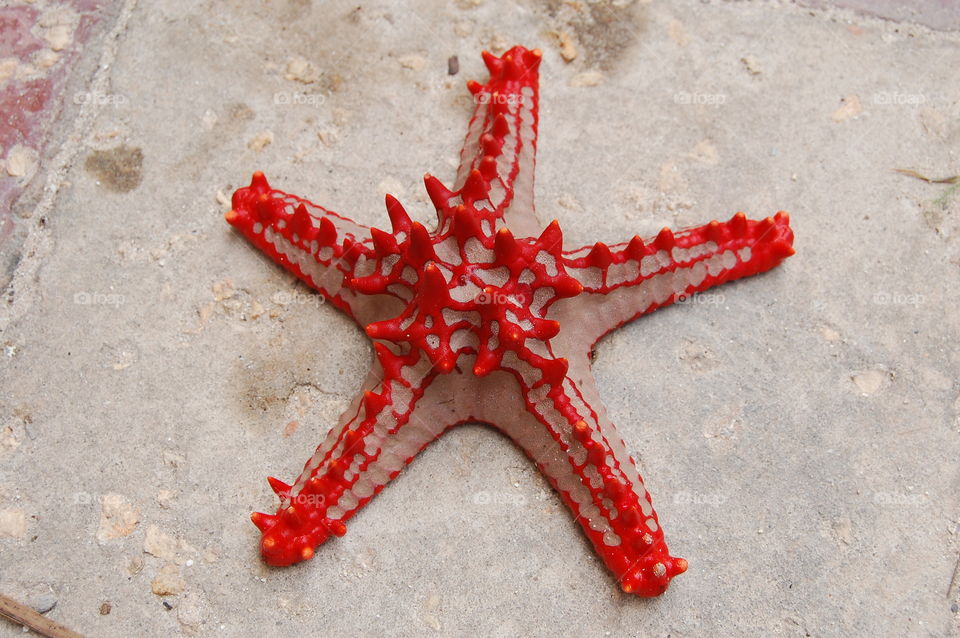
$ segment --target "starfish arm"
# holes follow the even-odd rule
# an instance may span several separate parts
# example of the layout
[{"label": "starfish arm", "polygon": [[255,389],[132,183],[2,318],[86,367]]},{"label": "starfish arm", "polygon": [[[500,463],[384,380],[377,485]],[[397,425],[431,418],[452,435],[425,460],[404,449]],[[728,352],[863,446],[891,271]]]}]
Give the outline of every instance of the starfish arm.
[{"label": "starfish arm", "polygon": [[[793,235],[787,214],[781,211],[774,217],[759,221],[749,220],[740,212],[727,222],[717,222],[676,232],[665,229],[654,238],[645,241],[637,237],[628,242],[610,246],[600,243],[564,253],[564,265],[567,273],[577,279],[585,288],[582,294],[557,304],[553,310],[556,320],[572,322],[583,327],[577,338],[589,349],[604,334],[637,317],[714,286],[772,269],[793,253]],[[581,320],[585,312],[599,321],[586,323]]]},{"label": "starfish arm", "polygon": [[363,389],[304,466],[303,471],[291,486],[276,479],[268,479],[281,501],[276,514],[253,513],[252,520],[262,530],[261,551],[265,560],[272,565],[287,565],[311,558],[316,547],[333,535],[342,536],[346,530],[345,523],[393,479],[424,445],[438,436],[446,427],[437,425],[444,421],[415,414],[418,403],[437,374],[428,360],[417,352],[404,356],[397,355],[381,344],[376,344],[377,361],[363,385]]},{"label": "starfish arm", "polygon": [[490,73],[488,83],[467,82],[476,104],[461,153],[460,162],[453,191],[448,191],[437,183],[427,185],[442,223],[461,202],[477,203],[479,209],[491,211],[493,217],[501,219],[519,235],[533,235],[539,230],[534,208],[534,177],[538,116],[538,71],[541,55],[537,50],[530,51],[517,47],[498,57],[485,52],[484,59]]},{"label": "starfish arm", "polygon": [[[588,359],[584,356],[570,365],[568,373],[559,380],[546,383],[535,367],[520,363],[512,366],[516,380],[512,384],[520,383],[521,393],[505,388],[498,394],[497,404],[486,418],[515,441],[537,465],[568,506],[599,555],[626,592],[642,596],[657,596],[665,591],[671,578],[686,570],[686,561],[669,555],[658,519],[634,462],[617,430],[608,418],[593,388]],[[522,396],[520,407],[510,400]]]},{"label": "starfish arm", "polygon": [[254,173],[250,186],[238,189],[233,195],[232,208],[226,215],[227,221],[236,228],[252,243],[275,261],[351,316],[363,314],[358,306],[366,305],[364,297],[345,287],[371,253],[370,229],[347,218],[301,198],[271,188],[263,174]]}]

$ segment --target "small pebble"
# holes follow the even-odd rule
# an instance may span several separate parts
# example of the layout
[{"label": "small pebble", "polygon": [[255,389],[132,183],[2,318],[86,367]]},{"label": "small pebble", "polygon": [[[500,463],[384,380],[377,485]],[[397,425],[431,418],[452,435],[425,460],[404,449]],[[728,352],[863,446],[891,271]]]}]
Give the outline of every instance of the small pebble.
[{"label": "small pebble", "polygon": [[99,611],[100,615],[109,615],[112,610],[112,604],[108,601],[104,601],[100,606]]},{"label": "small pebble", "polygon": [[26,522],[26,513],[22,510],[14,510],[0,510],[0,537],[23,538],[26,534],[27,525]]},{"label": "small pebble", "polygon": [[857,95],[848,95],[841,100],[841,105],[832,115],[833,122],[843,122],[851,118],[856,118],[862,111],[861,103]]},{"label": "small pebble", "polygon": [[552,32],[553,35],[560,49],[561,56],[567,63],[571,62],[577,57],[578,53],[575,45],[570,35],[565,32]]},{"label": "small pebble", "polygon": [[452,76],[457,74],[459,71],[459,61],[458,56],[454,55],[448,58],[448,74]]},{"label": "small pebble", "polygon": [[166,610],[169,611],[173,609],[173,607],[169,602],[165,601],[162,602],[164,603],[162,603]]},{"label": "small pebble", "polygon": [[419,71],[423,69],[426,63],[426,59],[422,56],[414,54],[406,55],[398,58],[398,61],[402,67],[416,71]]},{"label": "small pebble", "polygon": [[44,614],[52,610],[58,603],[57,597],[52,587],[45,584],[40,584],[32,588],[30,595],[25,602],[38,613]]},{"label": "small pebble", "polygon": [[51,595],[36,598],[32,604],[33,607],[38,613],[43,614],[52,610],[57,605],[57,599]]},{"label": "small pebble", "polygon": [[264,131],[259,134],[250,140],[248,142],[247,146],[255,152],[259,153],[267,146],[273,142],[274,136],[271,131]]},{"label": "small pebble", "polygon": [[159,596],[165,596],[174,595],[182,593],[186,585],[179,573],[179,569],[176,564],[171,563],[161,568],[157,576],[151,583],[151,589],[153,593]]}]

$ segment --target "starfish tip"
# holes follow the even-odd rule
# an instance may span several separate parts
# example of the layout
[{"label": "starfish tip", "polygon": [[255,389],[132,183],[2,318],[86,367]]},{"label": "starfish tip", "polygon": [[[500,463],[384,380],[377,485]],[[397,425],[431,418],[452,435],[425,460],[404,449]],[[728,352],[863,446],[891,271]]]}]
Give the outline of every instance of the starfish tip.
[{"label": "starfish tip", "polygon": [[258,190],[269,190],[270,186],[263,172],[261,171],[255,171],[252,175],[250,186],[251,189]]},{"label": "starfish tip", "polygon": [[263,532],[265,532],[275,525],[278,516],[263,513],[261,512],[253,512],[250,517],[255,526]]},{"label": "starfish tip", "polygon": [[290,494],[291,486],[272,476],[267,478],[268,483],[273,491],[281,498],[284,498]]}]

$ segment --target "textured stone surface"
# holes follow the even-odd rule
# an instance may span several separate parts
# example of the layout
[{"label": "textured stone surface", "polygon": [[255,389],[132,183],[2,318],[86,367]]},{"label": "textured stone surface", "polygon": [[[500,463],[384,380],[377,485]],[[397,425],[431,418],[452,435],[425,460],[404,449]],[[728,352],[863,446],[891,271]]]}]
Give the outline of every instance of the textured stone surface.
[{"label": "textured stone surface", "polygon": [[[37,214],[21,220],[25,248],[0,307],[0,510],[16,513],[16,534],[0,536],[0,591],[15,593],[42,582],[58,593],[50,616],[90,636],[358,634],[605,635],[956,636],[960,393],[958,378],[960,194],[895,173],[898,167],[941,178],[960,173],[960,90],[955,75],[958,35],[841,11],[755,3],[583,3],[420,3],[420,15],[394,3],[221,3],[166,0],[136,7],[127,3],[92,31],[71,80],[105,97],[89,104],[66,103],[27,190]],[[792,214],[797,253],[784,267],[637,321],[599,344],[594,363],[604,401],[639,462],[673,549],[691,563],[661,599],[638,600],[622,595],[537,470],[503,438],[477,425],[446,434],[306,565],[276,571],[261,564],[249,512],[275,504],[264,475],[291,476],[352,396],[371,357],[359,330],[251,249],[224,224],[222,197],[262,167],[276,184],[368,223],[383,222],[382,192],[398,194],[421,222],[432,218],[419,178],[428,170],[449,181],[471,106],[463,81],[484,76],[478,51],[518,43],[544,50],[537,192],[541,219],[559,218],[574,244],[727,218],[739,208],[758,217],[786,208]],[[102,511],[115,493],[138,515],[128,535],[97,541]],[[151,528],[177,541],[173,561],[143,551]],[[20,636],[19,628],[0,623],[0,636]],[[458,55],[460,73],[448,76],[449,56]],[[577,49],[566,63],[559,42]]]},{"label": "textured stone surface", "polygon": [[960,30],[960,6],[953,0],[802,0],[802,4],[820,8],[832,6],[850,9],[892,20],[913,22],[940,30]]},{"label": "textured stone surface", "polygon": [[23,225],[16,219],[31,216],[33,199],[29,196],[17,206],[13,206],[37,172],[40,157],[57,152],[47,146],[55,129],[55,122],[67,102],[79,104],[96,100],[97,96],[83,90],[82,84],[75,92],[70,90],[70,81],[87,43],[105,17],[109,17],[112,4],[109,0],[49,0],[33,2],[19,2],[0,8],[0,284],[6,285],[19,259],[24,236]]}]

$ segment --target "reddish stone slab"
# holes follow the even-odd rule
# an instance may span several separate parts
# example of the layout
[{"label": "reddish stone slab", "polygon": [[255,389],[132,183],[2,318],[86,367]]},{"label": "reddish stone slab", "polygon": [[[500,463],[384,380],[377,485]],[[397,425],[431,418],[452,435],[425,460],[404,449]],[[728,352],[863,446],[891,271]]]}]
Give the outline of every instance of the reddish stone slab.
[{"label": "reddish stone slab", "polygon": [[35,171],[29,170],[25,176],[13,176],[9,174],[11,150],[29,148],[29,154],[42,166],[50,139],[52,126],[63,110],[67,81],[95,27],[115,3],[111,0],[65,0],[49,4],[43,11],[32,5],[18,5],[0,8],[0,156],[5,161],[0,175],[0,249],[6,252],[9,247],[5,245],[13,233],[14,225],[12,207]]}]

